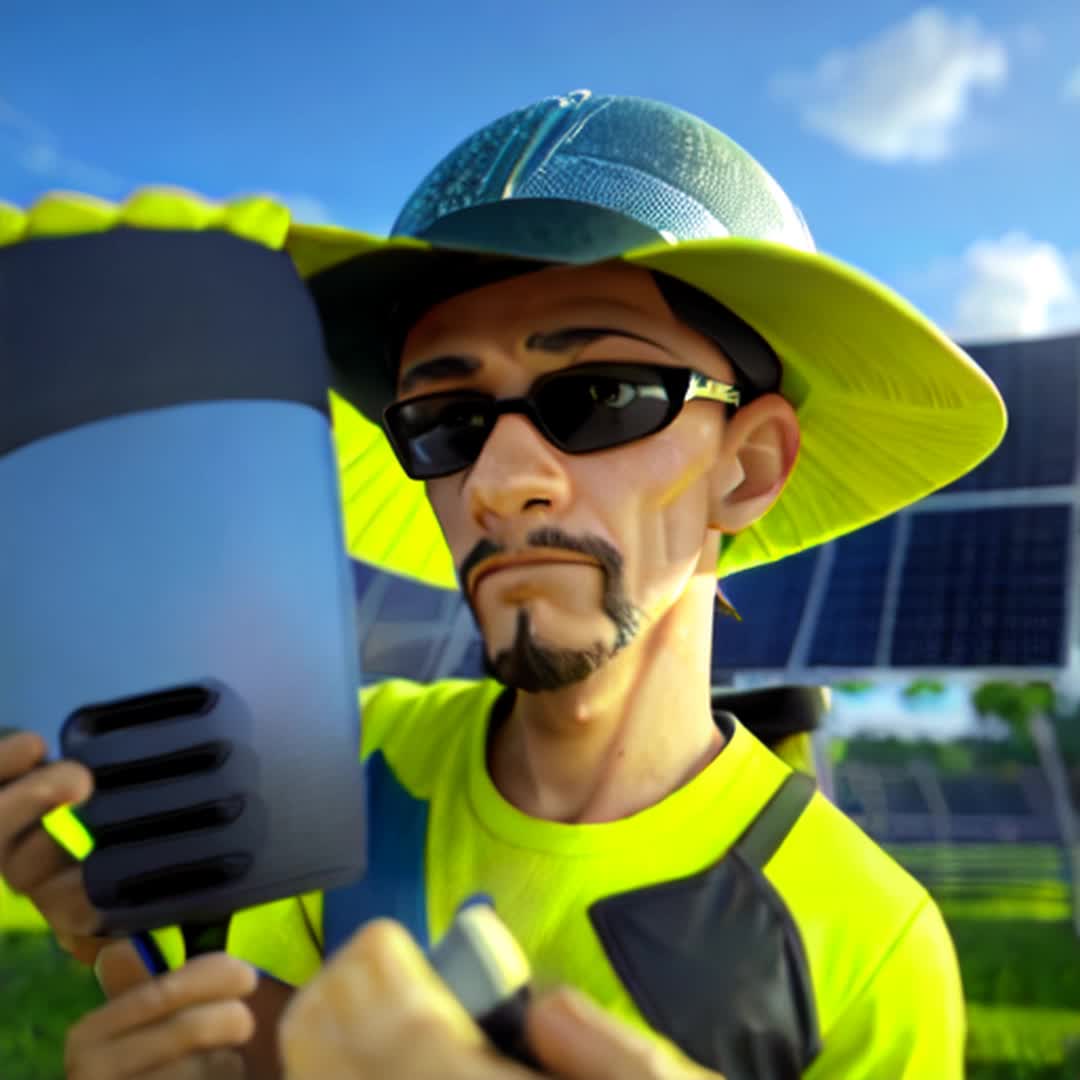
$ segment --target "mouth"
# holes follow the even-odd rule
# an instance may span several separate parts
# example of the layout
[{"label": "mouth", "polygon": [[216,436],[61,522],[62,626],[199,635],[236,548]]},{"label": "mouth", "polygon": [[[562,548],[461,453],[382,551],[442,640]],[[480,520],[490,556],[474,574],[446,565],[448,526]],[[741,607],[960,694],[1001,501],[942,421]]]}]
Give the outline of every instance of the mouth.
[{"label": "mouth", "polygon": [[517,556],[495,556],[478,565],[470,574],[467,582],[468,592],[474,594],[480,584],[485,578],[502,570],[519,568],[529,566],[546,566],[557,564],[583,565],[597,567],[598,562],[583,555],[570,552],[549,552],[542,554],[533,554]]}]

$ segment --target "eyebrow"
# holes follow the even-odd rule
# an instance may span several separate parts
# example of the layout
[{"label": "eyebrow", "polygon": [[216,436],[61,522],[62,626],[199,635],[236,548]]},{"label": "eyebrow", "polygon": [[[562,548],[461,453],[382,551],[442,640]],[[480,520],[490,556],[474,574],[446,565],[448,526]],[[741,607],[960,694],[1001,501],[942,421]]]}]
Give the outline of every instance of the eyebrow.
[{"label": "eyebrow", "polygon": [[559,353],[568,351],[572,348],[586,345],[596,340],[608,337],[624,337],[650,344],[659,348],[664,348],[658,342],[639,334],[623,329],[600,327],[572,327],[546,333],[534,333],[525,341],[526,348],[532,350]]},{"label": "eyebrow", "polygon": [[472,357],[457,355],[446,355],[430,359],[414,366],[401,378],[400,393],[408,392],[423,383],[475,373],[482,366],[479,360]]},{"label": "eyebrow", "polygon": [[[551,353],[564,353],[603,338],[612,337],[630,338],[663,349],[661,344],[645,336],[623,329],[600,327],[571,327],[549,332],[532,334],[526,339],[525,346],[527,350]],[[405,393],[421,384],[476,373],[482,366],[481,361],[474,357],[454,354],[435,357],[420,363],[409,370],[401,379],[400,392]]]}]

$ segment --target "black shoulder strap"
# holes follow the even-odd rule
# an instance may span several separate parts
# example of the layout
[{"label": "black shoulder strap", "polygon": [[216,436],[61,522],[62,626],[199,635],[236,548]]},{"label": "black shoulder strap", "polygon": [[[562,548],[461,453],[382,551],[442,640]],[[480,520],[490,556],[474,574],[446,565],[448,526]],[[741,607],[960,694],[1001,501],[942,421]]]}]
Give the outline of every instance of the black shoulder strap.
[{"label": "black shoulder strap", "polygon": [[731,1080],[798,1080],[820,1052],[821,1039],[807,953],[788,905],[761,871],[804,811],[816,790],[813,779],[797,771],[786,778],[727,855],[697,874],[602,898],[591,905],[588,913],[611,965],[650,1026],[682,1049],[690,1058]]},{"label": "black shoulder strap", "polygon": [[816,784],[812,778],[801,772],[793,771],[780,786],[769,801],[736,842],[734,848],[749,865],[761,871],[774,854],[811,800],[816,789]]}]

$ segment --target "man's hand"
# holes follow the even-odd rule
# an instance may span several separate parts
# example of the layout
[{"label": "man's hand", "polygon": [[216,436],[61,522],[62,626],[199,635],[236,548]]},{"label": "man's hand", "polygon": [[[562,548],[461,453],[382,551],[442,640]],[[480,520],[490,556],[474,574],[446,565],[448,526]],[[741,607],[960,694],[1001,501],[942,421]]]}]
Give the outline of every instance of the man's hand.
[{"label": "man's hand", "polygon": [[14,892],[26,895],[51,926],[60,944],[81,962],[91,964],[108,939],[93,936],[101,924],[101,915],[91,904],[85,890],[79,866],[40,825],[41,817],[61,805],[86,802],[94,788],[91,771],[74,761],[58,761],[41,767],[47,751],[43,738],[31,732],[22,732],[0,738],[0,876]]},{"label": "man's hand", "polygon": [[110,1002],[88,1014],[69,1031],[64,1053],[67,1080],[241,1080],[246,1075],[241,1054],[235,1049],[250,1040],[255,1030],[255,1019],[243,1000],[256,990],[256,970],[225,953],[202,956],[176,971],[155,978],[146,970],[131,943],[111,944],[101,951],[96,967],[98,978]]},{"label": "man's hand", "polygon": [[[445,1080],[535,1080],[535,1073],[497,1054],[427,961],[418,947],[400,925],[381,919],[363,928],[295,999],[283,1017],[279,1035],[287,1080],[367,1080],[436,1078]],[[566,1080],[723,1080],[673,1052],[668,1046],[626,1027],[577,993],[560,990],[536,1002],[528,1011],[528,1033],[532,1048],[548,1073]]]}]

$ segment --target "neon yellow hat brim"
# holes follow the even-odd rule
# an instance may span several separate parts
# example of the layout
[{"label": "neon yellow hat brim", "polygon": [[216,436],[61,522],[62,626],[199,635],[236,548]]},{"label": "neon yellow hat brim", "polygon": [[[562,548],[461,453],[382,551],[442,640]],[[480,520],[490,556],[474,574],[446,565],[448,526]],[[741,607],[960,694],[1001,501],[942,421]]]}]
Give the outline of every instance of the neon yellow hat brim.
[{"label": "neon yellow hat brim", "polygon": [[[861,272],[830,257],[764,241],[739,238],[720,238],[652,245],[624,253],[623,261],[678,278],[714,297],[759,332],[772,346],[783,366],[782,394],[795,406],[803,435],[797,463],[779,500],[759,522],[726,542],[717,567],[721,578],[808,549],[884,517],[945,486],[983,461],[1000,443],[1007,424],[1001,395],[983,371],[935,326],[895,293]],[[452,561],[422,484],[406,477],[380,429],[335,395],[331,403],[339,456],[348,551],[357,559],[436,587],[457,588]],[[361,255],[398,247],[426,251],[431,245],[408,238],[383,239],[334,227],[295,226],[285,245],[303,277]]]}]

